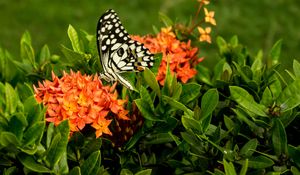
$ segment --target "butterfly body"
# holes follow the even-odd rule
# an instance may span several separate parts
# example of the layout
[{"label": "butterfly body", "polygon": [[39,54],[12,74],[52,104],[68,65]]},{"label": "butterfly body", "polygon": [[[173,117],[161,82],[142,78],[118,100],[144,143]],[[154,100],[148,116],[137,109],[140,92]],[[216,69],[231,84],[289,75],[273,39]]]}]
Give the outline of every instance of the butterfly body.
[{"label": "butterfly body", "polygon": [[150,53],[148,49],[144,47],[144,45],[136,41],[132,40],[127,32],[122,25],[116,13],[112,10],[108,10],[101,16],[98,22],[97,29],[97,45],[101,63],[103,68],[103,73],[100,73],[100,78],[102,78],[109,82],[112,81],[118,81],[128,88],[132,90],[133,88],[131,84],[124,78],[119,74],[121,73],[131,71],[142,71],[145,67],[149,67],[153,66],[153,54]]}]

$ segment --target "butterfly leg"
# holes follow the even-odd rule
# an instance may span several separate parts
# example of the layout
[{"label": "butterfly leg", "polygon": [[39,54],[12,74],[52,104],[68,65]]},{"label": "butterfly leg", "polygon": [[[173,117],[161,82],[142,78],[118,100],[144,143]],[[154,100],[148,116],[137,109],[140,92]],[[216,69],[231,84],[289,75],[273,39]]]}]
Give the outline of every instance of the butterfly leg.
[{"label": "butterfly leg", "polygon": [[117,76],[116,75],[112,75],[107,73],[100,73],[99,77],[100,75],[100,79],[103,79],[108,82],[115,81],[117,80]]}]

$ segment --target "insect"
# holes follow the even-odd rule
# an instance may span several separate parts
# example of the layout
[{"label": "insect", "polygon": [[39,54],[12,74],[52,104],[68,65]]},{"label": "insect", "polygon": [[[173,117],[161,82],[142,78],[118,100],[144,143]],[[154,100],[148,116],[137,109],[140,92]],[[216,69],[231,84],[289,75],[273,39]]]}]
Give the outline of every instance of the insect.
[{"label": "insect", "polygon": [[126,87],[132,90],[134,89],[132,85],[124,78],[119,74],[121,73],[131,71],[141,71],[145,69],[145,67],[153,67],[153,56],[150,52],[143,44],[138,42],[131,39],[129,35],[120,22],[119,18],[114,10],[110,9],[105,12],[100,18],[98,22],[97,29],[97,44],[100,61],[102,65],[104,73],[100,73],[100,78],[102,78],[109,82],[112,81],[118,81]]}]

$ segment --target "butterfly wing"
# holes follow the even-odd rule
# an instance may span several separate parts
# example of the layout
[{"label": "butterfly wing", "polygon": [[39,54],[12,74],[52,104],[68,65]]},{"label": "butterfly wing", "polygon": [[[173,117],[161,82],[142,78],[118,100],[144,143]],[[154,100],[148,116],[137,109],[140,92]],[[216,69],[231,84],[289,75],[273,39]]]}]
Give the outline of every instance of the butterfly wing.
[{"label": "butterfly wing", "polygon": [[98,22],[97,29],[97,42],[98,50],[100,57],[101,63],[105,72],[107,72],[110,67],[111,70],[112,66],[112,61],[111,56],[113,52],[119,49],[122,44],[126,43],[129,39],[129,35],[121,24],[119,18],[115,12],[111,9],[107,11],[106,11],[100,18]]},{"label": "butterfly wing", "polygon": [[153,65],[153,54],[150,53],[148,49],[144,47],[144,45],[136,41],[132,40],[128,40],[128,41],[120,46],[117,50],[112,53],[112,59],[115,67],[115,71],[121,73],[121,72],[132,71],[139,71],[144,70],[145,67],[152,67]]},{"label": "butterfly wing", "polygon": [[98,24],[97,31],[97,40],[98,50],[101,57],[101,61],[102,65],[106,65],[111,68],[114,68],[114,72],[135,71],[139,71],[145,67],[149,67],[153,66],[153,54],[150,53],[148,49],[144,47],[144,45],[138,42],[131,39],[127,32],[122,25],[116,13],[111,9],[103,14],[100,19]]},{"label": "butterfly wing", "polygon": [[124,79],[118,74],[120,73],[130,71],[140,71],[147,67],[153,66],[153,54],[150,53],[148,49],[144,47],[144,45],[136,41],[132,40],[127,32],[122,25],[116,13],[112,10],[107,10],[100,18],[97,27],[97,44],[101,62],[104,72],[104,73],[100,75],[108,81],[114,81],[119,80],[124,86]]}]

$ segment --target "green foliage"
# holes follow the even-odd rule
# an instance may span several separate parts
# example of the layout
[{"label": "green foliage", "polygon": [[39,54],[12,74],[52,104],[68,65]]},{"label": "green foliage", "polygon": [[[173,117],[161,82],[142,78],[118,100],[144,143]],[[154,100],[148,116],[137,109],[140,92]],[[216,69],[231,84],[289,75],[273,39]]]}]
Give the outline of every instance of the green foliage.
[{"label": "green foliage", "polygon": [[[296,133],[290,132],[297,124],[299,114],[300,96],[299,62],[293,61],[293,72],[281,73],[279,67],[281,40],[274,44],[267,60],[262,59],[262,50],[252,56],[244,46],[239,43],[237,36],[232,37],[228,42],[219,36],[217,42],[220,50],[219,61],[212,70],[201,65],[197,66],[198,73],[195,79],[185,84],[178,82],[175,75],[171,72],[168,66],[164,86],[159,85],[155,77],[159,63],[151,69],[147,69],[142,73],[133,74],[132,78],[137,90],[133,91],[122,90],[120,96],[128,98],[128,107],[130,112],[143,117],[143,124],[125,144],[117,148],[113,146],[108,138],[95,138],[89,134],[90,130],[70,134],[68,121],[61,122],[57,127],[52,123],[46,125],[44,118],[46,109],[35,101],[32,85],[38,80],[50,78],[51,71],[74,69],[89,74],[100,72],[101,67],[95,46],[95,38],[84,31],[78,31],[70,25],[68,29],[68,34],[72,48],[61,47],[63,55],[59,56],[51,55],[48,47],[44,46],[37,55],[31,44],[31,38],[28,32],[23,35],[21,41],[21,60],[13,59],[7,51],[0,49],[1,63],[10,64],[6,67],[0,65],[0,172],[6,174],[29,174],[33,173],[58,174],[174,174],[257,174],[261,173],[278,174],[290,173],[299,174],[300,164],[300,151]],[[165,15],[160,15],[167,25],[172,22]],[[137,112],[130,108],[131,103],[137,106]],[[161,60],[161,56],[156,56],[156,62]]]}]

